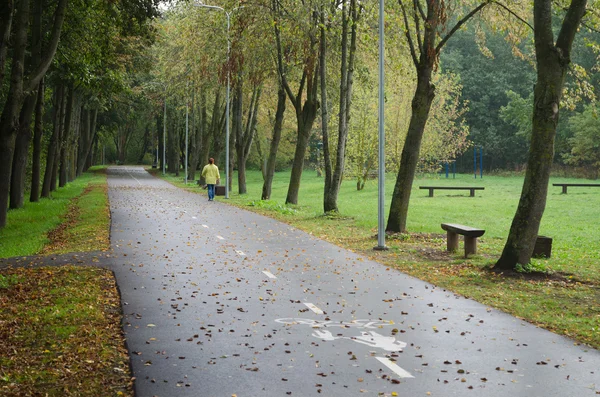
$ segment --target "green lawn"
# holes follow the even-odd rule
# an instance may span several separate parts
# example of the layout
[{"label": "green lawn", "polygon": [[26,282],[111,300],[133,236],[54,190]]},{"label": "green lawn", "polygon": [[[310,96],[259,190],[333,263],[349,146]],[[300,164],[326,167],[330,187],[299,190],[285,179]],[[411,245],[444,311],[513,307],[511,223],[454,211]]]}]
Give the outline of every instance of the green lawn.
[{"label": "green lawn", "polygon": [[[336,216],[323,216],[323,180],[313,171],[304,171],[298,206],[284,206],[290,172],[275,173],[271,201],[261,202],[262,177],[259,171],[250,171],[247,176],[247,195],[238,195],[236,174],[228,203],[262,213],[296,226],[316,236],[361,253],[395,268],[477,300],[599,348],[600,341],[600,229],[597,225],[600,213],[600,188],[571,188],[567,195],[561,194],[561,188],[550,185],[557,182],[583,182],[577,179],[551,178],[546,209],[539,233],[553,238],[552,257],[548,259],[532,259],[532,267],[548,272],[550,276],[545,278],[500,276],[488,271],[502,251],[519,199],[523,181],[521,176],[486,176],[476,179],[471,175],[456,175],[456,180],[435,175],[419,176],[414,182],[407,225],[410,235],[388,236],[386,241],[389,251],[381,252],[371,250],[377,243],[377,180],[369,181],[363,191],[357,191],[355,180],[344,180],[338,202],[340,214]],[[458,223],[485,229],[487,233],[479,239],[478,255],[465,260],[461,251],[451,255],[445,252],[445,233],[439,225],[444,222]],[[485,190],[475,192],[476,197],[469,197],[469,191],[435,191],[433,198],[428,197],[428,191],[418,189],[426,185],[457,186],[483,186]],[[386,180],[386,222],[396,176],[389,174]],[[182,178],[166,175],[166,180],[183,187]],[[187,189],[206,194],[191,181]]]},{"label": "green lawn", "polygon": [[[108,232],[110,221],[108,210],[108,200],[106,190],[106,176],[103,169],[94,168],[89,172],[85,173],[74,181],[52,193],[52,198],[43,198],[34,203],[27,201],[22,209],[9,210],[6,227],[0,230],[0,258],[4,258],[39,254],[62,253],[74,251],[91,251],[105,249],[109,247]],[[67,222],[70,226],[62,230],[56,230],[61,224],[66,226]],[[61,234],[55,236],[49,235],[53,230]]]}]

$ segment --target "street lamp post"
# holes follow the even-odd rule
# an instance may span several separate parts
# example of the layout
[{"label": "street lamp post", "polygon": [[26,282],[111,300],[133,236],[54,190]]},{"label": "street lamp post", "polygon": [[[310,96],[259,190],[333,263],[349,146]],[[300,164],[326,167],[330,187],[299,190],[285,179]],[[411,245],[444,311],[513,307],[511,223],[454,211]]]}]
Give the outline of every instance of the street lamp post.
[{"label": "street lamp post", "polygon": [[238,9],[243,8],[243,6],[237,7],[228,12],[222,7],[200,3],[194,3],[194,6],[201,7],[223,11],[225,13],[227,21],[227,78],[226,101],[226,154],[225,177],[225,199],[229,198],[229,155],[230,117],[230,75],[229,71],[230,45],[229,33],[230,29],[230,17],[232,13]]},{"label": "street lamp post", "polygon": [[386,250],[385,241],[384,219],[385,191],[385,143],[384,120],[384,33],[384,0],[379,0],[379,107],[379,146],[378,155],[379,159],[378,182],[378,245],[373,249],[378,250]]},{"label": "street lamp post", "polygon": [[163,129],[163,167],[162,172],[164,176],[165,174],[166,152],[166,143],[167,123],[167,103],[166,94],[165,92],[164,108]]},{"label": "street lamp post", "polygon": [[189,125],[189,98],[186,98],[186,128],[185,149],[185,183],[187,186],[188,178],[188,147]]}]

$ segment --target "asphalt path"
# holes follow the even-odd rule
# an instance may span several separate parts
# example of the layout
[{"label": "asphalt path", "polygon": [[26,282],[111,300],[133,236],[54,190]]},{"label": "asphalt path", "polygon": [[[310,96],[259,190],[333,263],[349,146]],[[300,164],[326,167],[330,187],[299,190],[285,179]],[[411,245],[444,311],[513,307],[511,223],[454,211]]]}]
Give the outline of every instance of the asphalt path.
[{"label": "asphalt path", "polygon": [[124,315],[123,326],[131,356],[137,396],[396,396],[588,396],[600,394],[600,353],[518,319],[399,272],[314,237],[285,224],[217,201],[209,202],[206,196],[184,191],[148,174],[141,167],[114,167],[107,170],[111,211],[112,266],[121,292]]}]

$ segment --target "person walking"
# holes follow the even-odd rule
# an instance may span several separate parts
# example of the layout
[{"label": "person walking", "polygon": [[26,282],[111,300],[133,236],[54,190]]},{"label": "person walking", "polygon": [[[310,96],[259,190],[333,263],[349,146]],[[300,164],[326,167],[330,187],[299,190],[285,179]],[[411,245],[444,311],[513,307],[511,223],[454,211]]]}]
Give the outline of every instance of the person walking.
[{"label": "person walking", "polygon": [[209,163],[204,167],[201,175],[205,178],[205,183],[207,184],[209,201],[213,201],[215,194],[215,184],[218,184],[220,179],[219,169],[214,163],[214,159],[210,157]]}]

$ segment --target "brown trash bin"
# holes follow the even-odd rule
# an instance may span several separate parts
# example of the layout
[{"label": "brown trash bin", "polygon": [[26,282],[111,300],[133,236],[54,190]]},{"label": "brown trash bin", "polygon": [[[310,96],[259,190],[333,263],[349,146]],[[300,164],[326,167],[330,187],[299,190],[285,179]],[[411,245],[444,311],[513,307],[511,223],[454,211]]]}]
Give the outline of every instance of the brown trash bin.
[{"label": "brown trash bin", "polygon": [[221,185],[216,185],[215,188],[215,195],[218,196],[225,196],[225,186]]},{"label": "brown trash bin", "polygon": [[537,258],[551,258],[552,242],[552,238],[545,236],[538,236],[535,244],[533,252],[532,257]]}]

